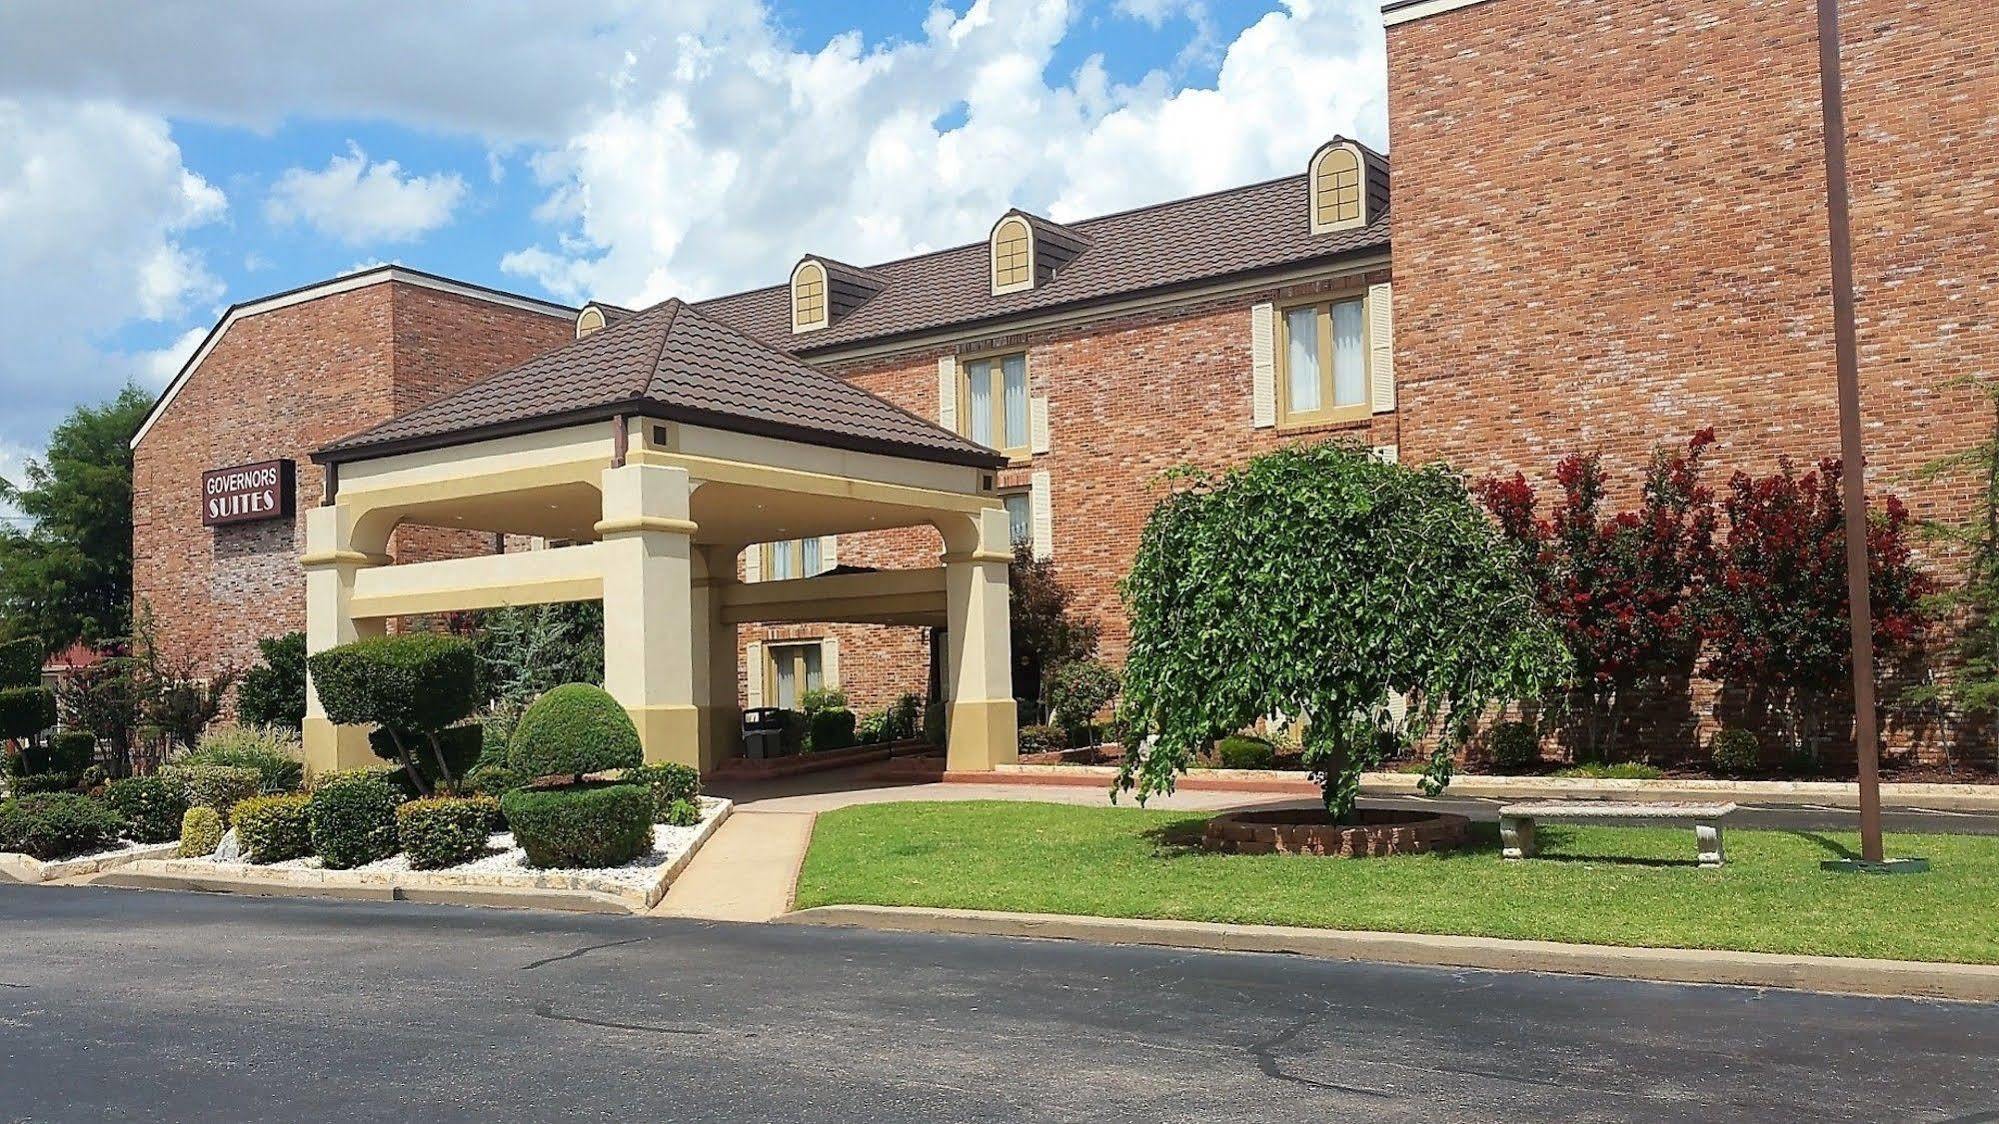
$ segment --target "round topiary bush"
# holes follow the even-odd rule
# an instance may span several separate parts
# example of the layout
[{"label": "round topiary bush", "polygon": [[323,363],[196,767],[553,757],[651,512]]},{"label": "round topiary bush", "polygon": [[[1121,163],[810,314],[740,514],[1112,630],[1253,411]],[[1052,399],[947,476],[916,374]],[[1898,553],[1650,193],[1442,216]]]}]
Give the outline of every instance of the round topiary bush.
[{"label": "round topiary bush", "polygon": [[607,691],[587,684],[564,684],[545,693],[525,710],[509,741],[509,763],[517,772],[532,778],[560,775],[574,777],[596,772],[639,767],[644,759],[638,733],[629,716]]},{"label": "round topiary bush", "polygon": [[233,808],[233,819],[239,844],[246,860],[252,863],[267,864],[304,857],[313,853],[310,812],[310,796],[302,793],[252,797],[242,801]]},{"label": "round topiary bush", "polygon": [[188,808],[184,793],[180,787],[159,776],[138,776],[111,781],[105,791],[104,802],[128,822],[130,838],[143,843],[160,843],[173,841],[179,837],[184,816]]},{"label": "round topiary bush", "polygon": [[1486,749],[1495,768],[1505,774],[1532,769],[1540,763],[1540,742],[1539,733],[1532,724],[1524,721],[1505,721],[1494,725],[1486,735]]},{"label": "round topiary bush", "polygon": [[55,696],[52,691],[36,686],[0,687],[0,738],[23,740],[34,739],[43,731],[54,725],[57,717]]},{"label": "round topiary bush", "polygon": [[1710,743],[1710,757],[1714,770],[1725,775],[1738,775],[1756,771],[1761,765],[1760,744],[1752,732],[1736,727],[1723,727],[1712,736]]},{"label": "round topiary bush", "polygon": [[97,738],[87,731],[66,730],[51,736],[41,752],[45,771],[80,776],[96,762]]},{"label": "round topiary bush", "polygon": [[823,752],[847,748],[856,744],[856,732],[857,718],[853,711],[845,707],[826,707],[807,714],[809,744],[812,751]]},{"label": "round topiary bush", "polygon": [[1234,735],[1223,739],[1217,743],[1217,754],[1222,768],[1263,770],[1273,768],[1276,761],[1276,749],[1272,743],[1260,737]]},{"label": "round topiary bush", "polygon": [[0,802],[0,851],[21,852],[42,860],[55,860],[105,848],[116,842],[126,827],[125,821],[105,804],[87,797],[69,793],[38,793]]},{"label": "round topiary bush", "polygon": [[220,813],[215,808],[204,806],[195,806],[187,809],[180,826],[180,846],[177,855],[182,858],[204,857],[216,853],[225,832]]},{"label": "round topiary bush", "polygon": [[385,858],[397,852],[396,810],[405,799],[403,791],[379,770],[358,770],[327,775],[317,784],[309,799],[310,830],[313,850],[329,869],[346,869]]},{"label": "round topiary bush", "polygon": [[480,857],[486,852],[492,822],[498,813],[497,802],[489,797],[441,797],[408,801],[396,810],[398,840],[413,869],[435,869],[461,864]]},{"label": "round topiary bush", "polygon": [[650,790],[643,785],[621,783],[606,785],[582,785],[551,789],[517,789],[501,798],[504,814],[530,865],[543,868],[591,868],[621,865],[649,852],[652,844],[653,800]]},{"label": "round topiary bush", "polygon": [[1068,741],[1066,733],[1061,727],[1050,724],[1030,724],[1018,728],[1018,753],[1028,754],[1058,751],[1067,747]]}]

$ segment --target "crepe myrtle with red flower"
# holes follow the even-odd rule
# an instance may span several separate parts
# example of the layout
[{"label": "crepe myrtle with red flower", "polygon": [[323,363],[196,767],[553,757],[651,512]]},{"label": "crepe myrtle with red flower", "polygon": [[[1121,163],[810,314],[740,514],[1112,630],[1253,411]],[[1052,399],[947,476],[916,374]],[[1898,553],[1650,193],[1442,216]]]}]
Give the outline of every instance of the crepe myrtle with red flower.
[{"label": "crepe myrtle with red flower", "polygon": [[1558,462],[1553,473],[1562,495],[1547,519],[1537,516],[1537,490],[1520,474],[1485,479],[1474,485],[1476,494],[1520,552],[1544,612],[1558,624],[1574,661],[1567,692],[1576,704],[1578,750],[1585,759],[1600,760],[1611,756],[1623,724],[1619,707],[1648,679],[1690,674],[1702,636],[1700,605],[1715,565],[1716,514],[1713,491],[1703,483],[1704,461],[1716,438],[1712,427],[1696,432],[1684,446],[1654,450],[1636,509],[1604,514],[1607,479],[1598,453],[1573,454]]}]

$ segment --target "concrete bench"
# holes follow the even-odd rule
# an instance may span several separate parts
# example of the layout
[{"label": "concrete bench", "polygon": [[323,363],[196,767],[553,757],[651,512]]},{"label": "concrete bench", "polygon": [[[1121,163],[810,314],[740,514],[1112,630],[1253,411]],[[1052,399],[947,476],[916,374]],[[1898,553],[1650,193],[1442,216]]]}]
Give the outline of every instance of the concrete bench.
[{"label": "concrete bench", "polygon": [[1735,803],[1638,803],[1591,801],[1513,803],[1500,808],[1500,825],[1504,860],[1519,860],[1536,854],[1536,821],[1542,819],[1573,821],[1692,821],[1695,833],[1700,867],[1720,867],[1725,859],[1721,819],[1737,811]]}]

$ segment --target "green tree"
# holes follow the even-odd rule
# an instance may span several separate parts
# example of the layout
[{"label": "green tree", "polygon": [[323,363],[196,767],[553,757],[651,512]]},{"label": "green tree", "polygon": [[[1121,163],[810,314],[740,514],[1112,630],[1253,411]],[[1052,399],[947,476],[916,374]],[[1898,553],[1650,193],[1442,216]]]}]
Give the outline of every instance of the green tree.
[{"label": "green tree", "polygon": [[16,635],[33,637],[50,653],[80,639],[94,644],[127,634],[130,628],[132,576],[132,455],[129,443],[152,403],[137,387],[129,385],[107,404],[78,407],[52,432],[44,458],[28,462],[23,481],[0,480],[0,499],[19,508],[29,520],[27,526],[0,528],[0,617]]},{"label": "green tree", "polygon": [[[1959,553],[1965,562],[1964,582],[1933,593],[1925,606],[1937,616],[1954,622],[1945,650],[1947,671],[1908,692],[1907,701],[1918,706],[1941,706],[1967,717],[1989,721],[1999,714],[1999,379],[1966,379],[1957,384],[1975,389],[1986,401],[1992,429],[1973,447],[1930,463],[1923,472],[1928,479],[1963,478],[1975,491],[1970,511],[1962,521],[1930,521],[1923,525],[1924,536]],[[1994,744],[1995,767],[1999,767],[1999,744]]]},{"label": "green tree", "polygon": [[368,638],[310,655],[307,662],[327,717],[335,723],[379,728],[403,765],[413,787],[422,795],[431,795],[433,787],[415,758],[414,745],[420,739],[427,743],[444,785],[457,782],[439,736],[474,712],[479,702],[477,659],[471,643],[459,637],[421,632]]},{"label": "green tree", "polygon": [[258,640],[262,661],[245,673],[238,690],[237,705],[238,719],[250,725],[282,727],[296,732],[301,730],[306,710],[306,640],[302,631]]},{"label": "green tree", "polygon": [[1095,656],[1099,638],[1097,625],[1071,612],[1072,591],[1060,578],[1053,561],[1034,558],[1029,545],[1017,544],[1009,570],[1009,623],[1011,648],[1016,665],[1015,695],[1030,699],[1038,708],[1050,705],[1045,695],[1054,672],[1065,665]]},{"label": "green tree", "polygon": [[1185,468],[1174,474],[1178,489],[1151,514],[1123,592],[1132,621],[1120,719],[1131,739],[1116,786],[1141,797],[1171,791],[1199,747],[1274,714],[1305,716],[1304,757],[1336,821],[1352,816],[1360,773],[1382,753],[1394,695],[1407,701],[1406,736],[1435,736],[1423,787],[1434,795],[1448,783],[1454,752],[1493,704],[1538,697],[1564,680],[1570,660],[1556,629],[1537,608],[1534,585],[1496,525],[1479,511],[1461,480],[1442,464],[1413,469],[1383,462],[1359,446],[1334,442],[1279,450],[1220,477]]}]

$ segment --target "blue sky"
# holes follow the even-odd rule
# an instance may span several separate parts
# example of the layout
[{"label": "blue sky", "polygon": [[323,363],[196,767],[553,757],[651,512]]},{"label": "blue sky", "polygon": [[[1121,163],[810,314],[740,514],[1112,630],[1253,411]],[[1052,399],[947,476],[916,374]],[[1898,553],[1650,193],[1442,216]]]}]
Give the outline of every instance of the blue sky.
[{"label": "blue sky", "polygon": [[968,0],[832,4],[601,0],[568,5],[557,21],[536,0],[489,0],[475,7],[368,0],[310,5],[239,5],[163,0],[137,7],[17,0],[0,7],[0,307],[0,474],[13,478],[70,406],[107,397],[128,379],[157,392],[225,306],[386,260],[570,303],[595,297],[631,304],[707,295],[781,278],[804,251],[865,262],[977,238],[1010,205],[1070,218],[1297,171],[1315,146],[1336,131],[1386,146],[1381,31],[1375,0]]}]

